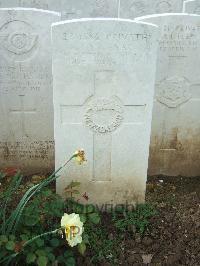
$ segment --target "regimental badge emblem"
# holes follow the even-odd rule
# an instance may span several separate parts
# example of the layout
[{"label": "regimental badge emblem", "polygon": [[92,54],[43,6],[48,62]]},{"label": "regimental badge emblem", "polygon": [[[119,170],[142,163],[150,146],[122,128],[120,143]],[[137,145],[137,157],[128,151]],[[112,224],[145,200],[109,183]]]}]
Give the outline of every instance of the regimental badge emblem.
[{"label": "regimental badge emblem", "polygon": [[168,107],[174,108],[186,102],[191,98],[190,87],[190,83],[185,77],[181,77],[175,76],[173,77],[168,77],[162,80],[159,84],[157,88],[157,93],[156,97],[158,101],[162,103]]},{"label": "regimental badge emblem", "polygon": [[1,49],[5,50],[4,51],[3,55],[4,54],[10,59],[14,61],[23,61],[33,55],[34,51],[36,51],[38,42],[38,36],[32,26],[26,22],[18,20],[12,20],[14,21],[10,21],[3,25],[0,29],[0,35]]},{"label": "regimental badge emblem", "polygon": [[118,98],[113,96],[114,97],[108,98],[101,98],[91,97],[91,99],[87,102],[86,107],[84,118],[86,126],[88,126],[92,131],[96,133],[103,134],[109,133],[116,130],[121,124],[123,120],[123,106],[121,102]]}]

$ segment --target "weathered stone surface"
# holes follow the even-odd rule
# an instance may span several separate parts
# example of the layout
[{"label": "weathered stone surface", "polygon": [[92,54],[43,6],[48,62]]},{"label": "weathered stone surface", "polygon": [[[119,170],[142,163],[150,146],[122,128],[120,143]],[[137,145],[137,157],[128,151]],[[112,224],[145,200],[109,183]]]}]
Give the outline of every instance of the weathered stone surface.
[{"label": "weathered stone surface", "polygon": [[183,4],[183,0],[121,0],[120,3],[120,8],[119,17],[124,18],[133,19],[133,18],[152,14],[167,13],[171,13],[182,12]]},{"label": "weathered stone surface", "polygon": [[88,161],[86,165],[80,167],[72,163],[63,171],[62,176],[57,183],[57,191],[64,196],[64,187],[72,180],[79,180],[81,184],[81,195],[87,192],[90,202],[101,204],[122,204],[140,202],[144,200],[146,184],[146,177],[147,171],[153,97],[154,80],[155,74],[157,28],[152,25],[142,24],[124,20],[110,19],[85,19],[53,24],[53,59],[55,126],[55,133],[56,167],[60,166],[77,148],[84,148],[87,156]]},{"label": "weathered stone surface", "polygon": [[189,0],[191,1],[187,0],[189,1],[184,1],[183,6],[183,12],[188,13],[196,14],[200,14],[200,0]]},{"label": "weathered stone surface", "polygon": [[56,11],[60,11],[61,9],[61,0],[0,0],[0,8],[10,8],[17,7],[34,8],[47,10]]},{"label": "weathered stone surface", "polygon": [[52,90],[52,67],[50,29],[50,25],[60,19],[60,14],[48,11],[37,11],[34,9],[26,9],[14,8],[12,9],[0,9],[0,106],[0,168],[14,166],[21,168],[24,172],[29,173],[37,171],[50,171],[54,164],[53,115]]},{"label": "weathered stone surface", "polygon": [[200,77],[199,73],[200,65],[200,16],[196,15],[178,14],[173,14],[169,15],[161,15],[147,16],[141,20],[157,24],[160,28],[159,47],[157,67],[155,97],[152,126],[151,147],[149,166],[149,174],[153,175],[157,174],[161,174],[174,176],[178,175],[189,176],[198,176],[200,173],[200,140],[199,136],[200,128]]},{"label": "weathered stone surface", "polygon": [[90,18],[103,17],[107,18],[112,17],[110,18],[118,17],[118,14],[119,0],[86,0],[82,1],[78,0],[71,0],[65,1],[67,0],[61,0],[61,4],[62,16],[63,19],[67,19],[86,18]]}]

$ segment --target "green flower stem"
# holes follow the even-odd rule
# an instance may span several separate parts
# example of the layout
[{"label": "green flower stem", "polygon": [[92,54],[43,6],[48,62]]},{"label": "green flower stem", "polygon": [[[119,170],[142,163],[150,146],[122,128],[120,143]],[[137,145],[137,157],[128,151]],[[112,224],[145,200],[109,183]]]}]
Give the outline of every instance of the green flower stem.
[{"label": "green flower stem", "polygon": [[55,171],[45,180],[44,180],[39,184],[35,185],[35,186],[30,188],[25,194],[19,203],[13,214],[9,217],[8,222],[7,229],[6,233],[7,235],[11,233],[14,234],[16,230],[18,224],[24,208],[28,202],[35,194],[37,192],[41,189],[46,186],[57,178],[59,177],[55,175],[71,161],[71,160],[77,156],[75,153],[73,156],[72,155],[68,161],[67,161],[60,167]]},{"label": "green flower stem", "polygon": [[[44,233],[34,237],[31,239],[25,242],[22,247],[24,248],[39,238],[50,235],[58,233],[62,228],[60,228],[58,229]],[[0,265],[2,265],[2,263],[6,262],[6,265],[9,265],[10,261],[22,252],[23,248],[21,251],[13,254],[9,256],[8,256],[2,260],[0,261]]]},{"label": "green flower stem", "polygon": [[60,227],[59,229],[58,229],[44,233],[40,235],[34,237],[23,244],[23,248],[30,244],[39,238],[54,234],[58,233],[61,229]]}]

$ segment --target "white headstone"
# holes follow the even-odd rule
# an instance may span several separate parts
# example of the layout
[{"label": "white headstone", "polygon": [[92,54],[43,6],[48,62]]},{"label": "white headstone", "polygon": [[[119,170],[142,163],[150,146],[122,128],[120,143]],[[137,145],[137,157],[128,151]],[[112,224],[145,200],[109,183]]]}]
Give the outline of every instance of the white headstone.
[{"label": "white headstone", "polygon": [[43,171],[50,171],[54,165],[53,118],[52,87],[52,69],[51,46],[51,24],[59,20],[60,16],[58,13],[33,9],[26,9],[15,8],[11,9],[0,9],[0,106],[0,168],[4,167],[15,166],[23,170],[23,172],[28,173]]},{"label": "white headstone", "polygon": [[183,4],[183,0],[121,0],[120,3],[120,8],[119,17],[122,18],[134,19],[134,18],[138,17],[152,14],[167,13],[171,13],[182,12]]},{"label": "white headstone", "polygon": [[159,15],[144,17],[142,21],[154,23],[160,26],[159,50],[157,66],[156,85],[155,99],[153,115],[151,146],[149,169],[149,174],[153,175],[157,174],[161,174],[173,176],[179,175],[188,176],[196,176],[200,174],[200,140],[199,136],[200,128],[200,39],[200,16],[196,15],[178,14]]},{"label": "white headstone", "polygon": [[22,7],[29,8],[34,8],[48,10],[56,11],[60,11],[61,9],[61,0],[0,0],[0,8]]},{"label": "white headstone", "polygon": [[200,0],[192,0],[188,1],[184,1],[183,8],[183,12],[188,13],[196,14],[200,14]]},{"label": "white headstone", "polygon": [[86,18],[90,18],[103,17],[107,18],[112,17],[110,18],[118,17],[118,11],[119,1],[121,0],[86,0],[82,1],[78,0],[61,0],[61,4],[62,16],[63,19]]},{"label": "white headstone", "polygon": [[112,19],[85,19],[53,24],[53,73],[54,79],[55,141],[56,167],[60,166],[66,159],[68,155],[72,154],[78,147],[84,147],[88,161],[82,168],[72,163],[63,171],[62,176],[57,183],[57,189],[60,194],[64,193],[65,186],[69,184],[70,180],[79,180],[81,184],[81,194],[87,192],[89,196],[89,202],[101,204],[108,203],[143,202],[145,193],[150,135],[156,56],[156,49],[157,28],[150,24],[142,24],[132,21]]}]

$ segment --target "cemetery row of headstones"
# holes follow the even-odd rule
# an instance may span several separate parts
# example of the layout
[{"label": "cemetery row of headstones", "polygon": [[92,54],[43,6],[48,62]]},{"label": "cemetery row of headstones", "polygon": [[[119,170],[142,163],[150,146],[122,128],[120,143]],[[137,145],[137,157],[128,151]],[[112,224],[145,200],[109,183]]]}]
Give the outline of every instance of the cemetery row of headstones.
[{"label": "cemetery row of headstones", "polygon": [[[80,180],[82,184],[82,192],[89,191],[91,202],[106,203],[116,203],[142,201],[144,196],[151,133],[149,168],[149,174],[158,174],[194,176],[199,174],[200,144],[199,136],[200,128],[199,116],[200,90],[199,70],[200,64],[200,16],[184,14],[162,14],[138,18],[134,21],[120,19],[87,19],[59,22],[61,18],[60,13],[45,10],[18,8],[0,9],[0,157],[1,167],[16,166],[28,173],[47,172],[54,168],[54,138],[55,146],[56,168],[78,147],[85,147],[89,162],[82,168],[78,168],[72,164],[58,181],[58,191],[62,194],[64,188],[72,179]],[[52,73],[52,53],[53,55],[53,76]],[[51,43],[51,28],[52,22],[52,39]],[[153,106],[153,118],[151,122]],[[154,104],[153,98],[155,88]]]},{"label": "cemetery row of headstones", "polygon": [[135,0],[70,0],[0,0],[0,8],[10,8],[17,7],[34,8],[48,10],[52,11],[61,12],[62,19],[70,19],[88,17],[92,18],[99,17],[111,17],[115,18],[117,17],[129,19],[133,19],[136,17],[153,14],[166,13],[174,13],[187,12],[196,14],[200,14],[200,1],[198,0]]}]

